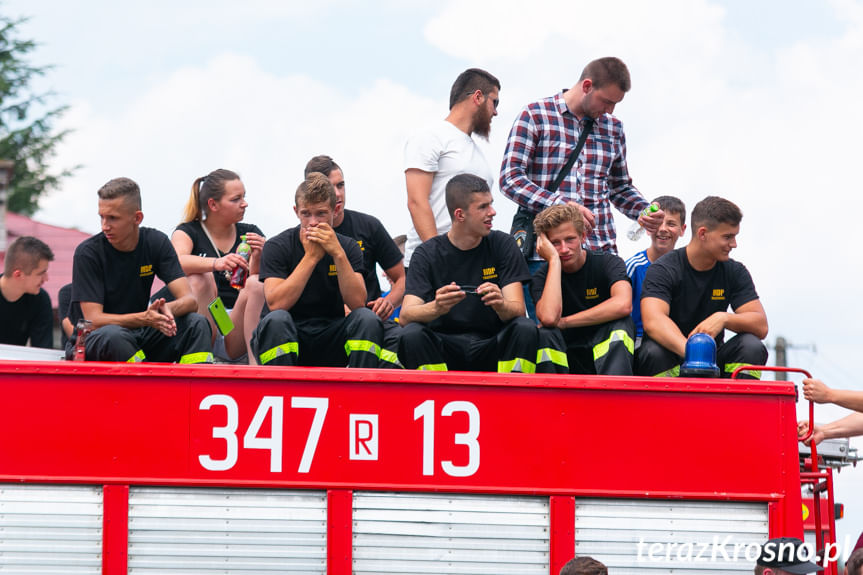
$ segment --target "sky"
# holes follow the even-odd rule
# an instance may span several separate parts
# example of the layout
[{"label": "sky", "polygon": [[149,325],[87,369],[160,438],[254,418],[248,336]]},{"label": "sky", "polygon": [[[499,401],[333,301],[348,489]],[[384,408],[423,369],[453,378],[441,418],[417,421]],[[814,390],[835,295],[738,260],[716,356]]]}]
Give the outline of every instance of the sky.
[{"label": "sky", "polygon": [[[852,0],[671,0],[539,1],[393,0],[292,2],[272,0],[102,1],[2,0],[0,11],[9,16],[29,16],[20,33],[41,43],[30,61],[53,67],[35,86],[56,93],[52,103],[71,107],[58,127],[73,130],[54,158],[56,168],[82,167],[42,203],[37,219],[97,233],[96,190],[112,177],[129,176],[141,184],[146,224],[170,233],[179,220],[193,180],[219,167],[241,173],[250,205],[245,217],[271,236],[297,224],[291,202],[307,159],[318,154],[330,154],[345,170],[347,207],[377,215],[393,236],[408,231],[402,148],[411,133],[446,116],[449,89],[456,76],[469,66],[487,69],[501,80],[500,105],[489,140],[480,143],[491,165],[498,170],[511,124],[523,105],[574,85],[586,62],[613,54],[628,63],[633,86],[615,112],[626,128],[630,172],[644,196],[677,195],[690,207],[706,195],[720,195],[737,203],[745,213],[734,258],[747,264],[770,320],[769,346],[781,335],[792,343],[788,364],[805,369],[835,387],[862,389],[855,361],[863,312],[858,304],[860,275],[845,262],[859,241],[858,217],[850,201],[860,195],[859,183],[845,173],[859,164],[863,109],[852,102],[863,90],[863,2]],[[863,468],[844,470],[837,479],[837,499],[847,504],[838,532],[856,537],[863,531]],[[495,188],[496,228],[508,231],[515,206]],[[619,252],[625,258],[647,246],[623,237],[629,221],[618,218]],[[846,413],[832,406],[818,406],[816,419],[827,422]],[[863,438],[851,442],[863,451]]]}]

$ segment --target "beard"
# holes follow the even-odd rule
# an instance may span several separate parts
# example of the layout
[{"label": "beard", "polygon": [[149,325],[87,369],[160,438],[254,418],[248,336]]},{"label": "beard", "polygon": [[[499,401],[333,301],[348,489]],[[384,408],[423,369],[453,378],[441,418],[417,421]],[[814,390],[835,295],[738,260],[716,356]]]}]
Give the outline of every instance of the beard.
[{"label": "beard", "polygon": [[489,138],[492,116],[484,111],[484,108],[480,108],[475,112],[473,119],[472,133],[476,134],[486,140]]}]

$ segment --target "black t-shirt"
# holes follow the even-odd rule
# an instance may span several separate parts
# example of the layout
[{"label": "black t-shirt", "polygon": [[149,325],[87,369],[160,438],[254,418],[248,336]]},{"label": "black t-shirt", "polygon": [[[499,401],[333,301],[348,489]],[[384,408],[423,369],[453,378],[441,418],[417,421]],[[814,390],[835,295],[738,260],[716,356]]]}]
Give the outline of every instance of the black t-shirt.
[{"label": "black t-shirt", "polygon": [[[408,271],[406,293],[421,298],[425,303],[434,300],[436,289],[451,283],[476,286],[486,282],[495,283],[502,288],[514,282],[524,283],[531,279],[526,262],[512,236],[493,229],[475,248],[464,251],[453,245],[446,234],[439,235],[421,244],[413,254]],[[490,306],[486,306],[477,294],[469,294],[447,313],[431,322],[428,327],[443,333],[477,333],[485,335],[495,334],[502,328],[503,324],[497,314]]]},{"label": "black t-shirt", "polygon": [[53,348],[53,314],[50,298],[46,291],[40,288],[39,294],[24,293],[16,302],[9,302],[0,292],[0,344],[26,345],[29,339],[30,346],[44,348]]},{"label": "black t-shirt", "polygon": [[[715,312],[727,311],[729,305],[735,310],[745,304],[758,298],[751,276],[743,264],[733,260],[718,263],[708,271],[697,271],[689,264],[685,247],[673,251],[661,257],[648,268],[643,284],[641,298],[652,297],[665,301],[670,307],[669,315],[684,335],[689,334],[695,326]],[[722,343],[725,334],[720,333],[716,339],[718,343]]]},{"label": "black t-shirt", "polygon": [[367,301],[372,301],[381,297],[380,285],[376,272],[376,263],[386,270],[397,264],[404,258],[401,252],[384,227],[378,219],[368,214],[351,210],[344,210],[344,221],[334,230],[338,233],[355,239],[363,253],[364,265],[364,270],[363,274],[367,292]]},{"label": "black t-shirt", "polygon": [[[202,257],[220,258],[228,253],[235,252],[241,241],[241,236],[250,232],[264,236],[261,230],[255,225],[242,222],[236,223],[236,236],[235,241],[229,252],[216,251],[203,229],[200,221],[181,223],[176,229],[185,233],[190,237],[193,243],[191,254]],[[227,308],[233,308],[238,296],[238,291],[230,286],[230,282],[222,271],[214,272],[218,294]]]},{"label": "black t-shirt", "polygon": [[61,348],[65,348],[68,338],[65,332],[62,328],[62,322],[65,318],[69,318],[71,323],[74,317],[83,317],[80,308],[80,304],[76,302],[74,304],[71,302],[72,284],[70,283],[62,286],[58,293],[58,316],[61,327],[60,331],[61,339]]},{"label": "black t-shirt", "polygon": [[[581,269],[573,273],[561,272],[562,313],[563,317],[584,311],[610,299],[612,285],[619,281],[630,282],[624,261],[616,255],[604,252],[587,251],[585,262]],[[531,290],[534,301],[539,301],[543,293],[549,265],[545,263],[533,276]],[[580,341],[596,328],[593,325],[562,330],[566,341]]]},{"label": "black t-shirt", "polygon": [[[147,309],[153,281],[156,275],[166,284],[184,276],[175,251],[167,236],[160,231],[142,226],[139,230],[139,239],[134,251],[124,252],[116,250],[101,233],[90,237],[79,245],[75,252],[73,263],[72,302],[93,302],[102,304],[104,313],[115,314],[125,314],[141,312]],[[74,304],[70,309],[70,319],[74,325],[80,317],[76,317]]]},{"label": "black t-shirt", "polygon": [[[332,257],[327,254],[317,263],[299,299],[289,311],[295,320],[318,318],[339,318],[345,315],[344,302],[339,289],[337,271]],[[260,279],[275,278],[286,279],[298,265],[305,254],[299,235],[300,226],[284,231],[266,242],[263,249],[260,273]],[[359,273],[363,272],[363,255],[356,241],[349,237],[337,234],[338,239],[354,271]]]}]

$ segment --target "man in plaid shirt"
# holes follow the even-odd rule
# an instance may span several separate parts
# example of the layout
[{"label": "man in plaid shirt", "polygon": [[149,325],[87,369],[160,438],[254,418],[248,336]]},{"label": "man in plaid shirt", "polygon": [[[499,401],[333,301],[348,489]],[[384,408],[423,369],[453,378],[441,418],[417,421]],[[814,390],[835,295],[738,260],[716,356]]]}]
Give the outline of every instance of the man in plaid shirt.
[{"label": "man in plaid shirt", "polygon": [[[660,210],[646,217],[639,214],[649,204],[633,184],[627,168],[625,136],[621,122],[611,114],[631,86],[628,68],[619,58],[609,57],[592,61],[585,68],[575,86],[556,95],[527,105],[518,116],[511,130],[501,168],[500,187],[503,194],[535,214],[554,204],[575,203],[584,216],[587,231],[585,239],[587,249],[617,253],[611,204],[631,219],[637,219],[649,233],[656,232],[665,214]],[[548,189],[569,158],[588,117],[596,121],[575,164],[556,192],[551,194]],[[535,254],[533,260],[540,260]]]}]

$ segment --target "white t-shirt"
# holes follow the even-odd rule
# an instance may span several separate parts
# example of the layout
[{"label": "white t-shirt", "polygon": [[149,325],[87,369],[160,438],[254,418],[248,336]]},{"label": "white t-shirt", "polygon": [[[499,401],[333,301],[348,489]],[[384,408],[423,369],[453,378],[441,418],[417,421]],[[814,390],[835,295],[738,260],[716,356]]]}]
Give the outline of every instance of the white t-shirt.
[{"label": "white t-shirt", "polygon": [[[411,137],[405,145],[405,170],[414,168],[434,173],[429,200],[435,219],[438,235],[447,232],[451,226],[451,220],[447,210],[445,196],[445,186],[453,176],[464,173],[468,173],[481,177],[487,181],[490,191],[493,185],[494,174],[477,144],[473,139],[448,121],[445,120],[434,124]],[[407,234],[405,250],[404,265],[408,267],[413,251],[422,243],[413,223]]]}]

